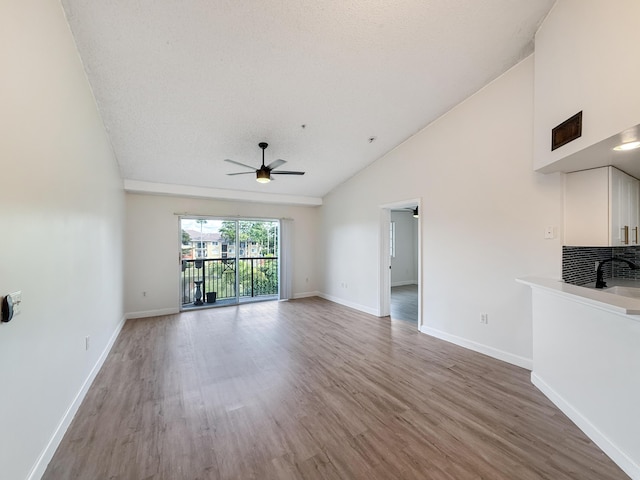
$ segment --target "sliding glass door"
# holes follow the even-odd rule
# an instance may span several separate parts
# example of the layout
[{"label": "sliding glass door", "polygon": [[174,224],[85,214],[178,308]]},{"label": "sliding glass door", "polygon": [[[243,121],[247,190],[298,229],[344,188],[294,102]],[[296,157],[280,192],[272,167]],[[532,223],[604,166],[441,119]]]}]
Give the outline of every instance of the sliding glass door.
[{"label": "sliding glass door", "polygon": [[181,309],[201,308],[234,304],[251,301],[278,299],[279,290],[279,222],[272,220],[256,220],[182,217],[180,221],[181,249],[180,255],[181,263],[180,281],[181,287]]}]

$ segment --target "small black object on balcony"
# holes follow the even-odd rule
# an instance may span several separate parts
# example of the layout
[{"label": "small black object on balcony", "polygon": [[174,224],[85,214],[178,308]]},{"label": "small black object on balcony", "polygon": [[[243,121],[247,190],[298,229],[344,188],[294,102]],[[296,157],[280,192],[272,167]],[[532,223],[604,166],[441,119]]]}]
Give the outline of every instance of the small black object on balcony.
[{"label": "small black object on balcony", "polygon": [[206,303],[210,304],[216,302],[217,292],[207,292],[206,295]]}]

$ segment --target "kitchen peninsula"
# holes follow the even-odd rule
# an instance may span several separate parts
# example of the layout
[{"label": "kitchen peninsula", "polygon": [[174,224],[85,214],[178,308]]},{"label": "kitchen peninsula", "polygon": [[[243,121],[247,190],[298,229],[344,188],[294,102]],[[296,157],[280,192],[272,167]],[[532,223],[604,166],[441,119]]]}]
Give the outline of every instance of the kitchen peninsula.
[{"label": "kitchen peninsula", "polygon": [[611,282],[609,291],[573,285],[557,280],[535,277],[517,279],[532,288],[533,328],[533,361],[532,382],[550,399],[632,478],[640,478],[640,367],[640,289],[633,289],[626,281]]}]

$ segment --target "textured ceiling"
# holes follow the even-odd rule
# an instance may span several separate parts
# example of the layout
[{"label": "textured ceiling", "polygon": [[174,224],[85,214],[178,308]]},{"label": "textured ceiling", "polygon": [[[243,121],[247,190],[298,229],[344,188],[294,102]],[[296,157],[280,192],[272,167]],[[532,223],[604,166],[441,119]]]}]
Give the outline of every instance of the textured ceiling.
[{"label": "textured ceiling", "polygon": [[[204,0],[113,0],[97,2],[88,0],[61,0],[66,13],[124,179],[222,189],[320,197],[393,148],[532,52],[534,33],[555,1],[551,0]],[[227,158],[258,167],[261,157],[259,141],[267,141],[266,162],[281,158],[289,162],[282,169],[307,171],[305,176],[281,176],[269,184],[258,184],[252,175],[226,176],[243,169],[222,161]]]}]

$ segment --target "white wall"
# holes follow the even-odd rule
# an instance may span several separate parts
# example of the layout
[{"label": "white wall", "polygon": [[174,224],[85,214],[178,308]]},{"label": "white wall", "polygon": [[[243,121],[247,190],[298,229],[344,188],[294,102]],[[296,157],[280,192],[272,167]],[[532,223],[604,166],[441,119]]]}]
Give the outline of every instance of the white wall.
[{"label": "white wall", "polygon": [[[318,255],[318,208],[255,203],[127,193],[126,198],[126,256],[125,279],[125,310],[130,318],[178,312],[179,306],[179,218],[177,212],[198,216],[242,217],[275,219],[280,218],[293,218],[293,269],[292,290],[294,298],[317,293],[318,287],[317,271]],[[147,292],[145,297],[141,292]]]},{"label": "white wall", "polygon": [[[515,363],[529,366],[532,353],[532,330],[530,296],[526,288],[515,283],[515,277],[531,274],[561,278],[561,239],[543,240],[545,225],[561,226],[561,179],[558,173],[546,176],[532,172],[533,88],[533,57],[529,57],[489,85],[326,196],[321,213],[321,232],[325,253],[323,294],[327,297],[366,311],[379,311],[379,283],[380,205],[421,197],[423,273],[423,314],[425,331]],[[489,313],[489,325],[480,324],[480,313]]]},{"label": "white wall", "polygon": [[[116,164],[59,1],[10,0],[2,2],[0,18],[0,159],[2,186],[0,190],[0,295],[22,290],[22,313],[9,323],[0,325],[0,476],[4,479],[26,479],[33,467],[33,478],[39,478],[78,405],[76,396],[80,395],[123,318],[122,283],[122,253],[124,214],[124,195]],[[90,336],[90,349],[85,352],[85,336]]]},{"label": "white wall", "polygon": [[391,257],[391,285],[394,286],[414,284],[418,284],[418,262],[417,239],[418,235],[417,228],[418,221],[413,216],[412,212],[406,211],[391,211],[391,221],[395,222],[396,242],[395,257]]},{"label": "white wall", "polygon": [[[640,43],[640,29],[637,21],[640,16],[640,2],[636,0],[617,0],[613,2],[598,0],[558,0],[538,31],[535,40],[535,164],[538,169],[640,123],[640,64],[633,53],[633,47]],[[551,129],[579,111],[583,111],[583,128],[581,137],[562,147],[551,152]]]}]

